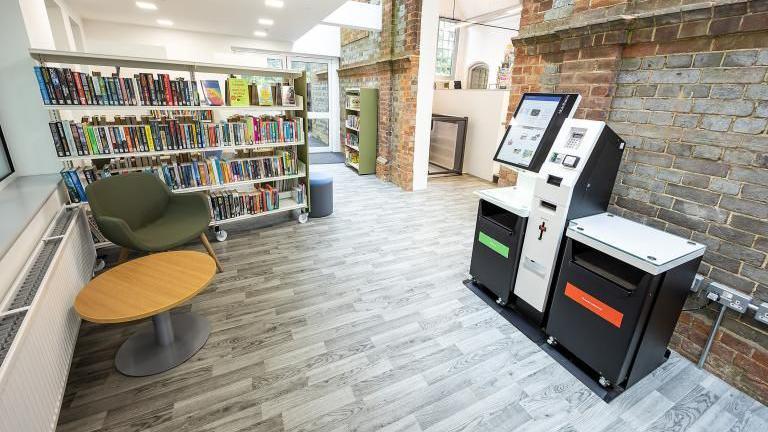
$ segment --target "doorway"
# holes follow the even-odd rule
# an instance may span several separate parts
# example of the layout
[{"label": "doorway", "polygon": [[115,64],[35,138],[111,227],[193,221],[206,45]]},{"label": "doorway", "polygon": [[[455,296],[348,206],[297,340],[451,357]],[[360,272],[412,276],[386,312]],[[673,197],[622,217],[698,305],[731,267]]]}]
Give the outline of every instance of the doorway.
[{"label": "doorway", "polygon": [[338,82],[336,78],[336,71],[338,67],[338,61],[334,59],[322,58],[294,57],[289,58],[289,69],[301,69],[306,72],[307,80],[308,143],[310,153],[338,152],[340,147],[338,133],[339,123],[338,114],[339,110],[338,103]]}]

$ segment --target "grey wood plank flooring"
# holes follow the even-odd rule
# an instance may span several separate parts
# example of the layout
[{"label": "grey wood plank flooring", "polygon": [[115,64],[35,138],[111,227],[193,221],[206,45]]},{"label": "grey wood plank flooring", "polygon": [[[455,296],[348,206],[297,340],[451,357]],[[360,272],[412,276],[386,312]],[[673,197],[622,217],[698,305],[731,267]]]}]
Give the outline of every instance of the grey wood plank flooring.
[{"label": "grey wood plank flooring", "polygon": [[526,431],[564,432],[627,431],[768,431],[768,409],[674,353],[667,363],[608,405],[601,400],[462,285],[470,260],[477,200],[471,192],[490,185],[468,176],[431,179],[429,191],[408,194],[371,176],[361,177],[338,165],[317,167],[335,176],[335,213],[302,226],[280,217],[260,229],[246,223],[230,229],[229,241],[213,244],[225,268],[208,289],[182,308],[208,317],[213,329],[206,346],[189,361],[165,374],[141,378],[127,378],[114,371],[113,360],[118,346],[141,324],[105,326],[83,323],[59,421],[59,431],[173,431]]}]

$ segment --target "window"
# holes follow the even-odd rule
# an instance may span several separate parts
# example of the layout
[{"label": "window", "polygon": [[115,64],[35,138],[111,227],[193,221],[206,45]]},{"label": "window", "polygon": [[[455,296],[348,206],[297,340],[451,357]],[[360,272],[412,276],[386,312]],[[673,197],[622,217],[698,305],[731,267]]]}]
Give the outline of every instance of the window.
[{"label": "window", "polygon": [[274,57],[268,57],[267,59],[267,63],[268,67],[274,68],[278,68],[282,69],[283,67],[283,62],[282,58]]},{"label": "window", "polygon": [[488,65],[484,63],[477,63],[470,67],[469,72],[469,89],[487,89],[488,85],[488,81],[489,69]]},{"label": "window", "polygon": [[458,30],[455,22],[450,20],[441,18],[439,21],[436,66],[436,75],[443,77],[453,77],[456,56],[458,37]]}]

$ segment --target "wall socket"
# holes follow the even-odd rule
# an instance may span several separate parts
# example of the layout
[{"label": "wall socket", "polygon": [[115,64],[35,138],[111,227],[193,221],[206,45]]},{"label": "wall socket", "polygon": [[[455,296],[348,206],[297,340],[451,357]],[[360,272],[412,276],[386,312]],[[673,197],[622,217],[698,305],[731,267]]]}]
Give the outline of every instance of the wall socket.
[{"label": "wall socket", "polygon": [[768,324],[768,303],[762,302],[764,303],[762,303],[758,305],[758,309],[755,314],[755,319],[765,324]]},{"label": "wall socket", "polygon": [[711,293],[717,294],[718,296],[717,302],[740,313],[744,313],[748,310],[752,297],[746,294],[729,287],[716,282],[712,282],[707,286],[706,290]]},{"label": "wall socket", "polygon": [[690,291],[694,293],[698,293],[701,289],[704,280],[704,276],[700,274],[696,274],[694,280],[690,289]]}]

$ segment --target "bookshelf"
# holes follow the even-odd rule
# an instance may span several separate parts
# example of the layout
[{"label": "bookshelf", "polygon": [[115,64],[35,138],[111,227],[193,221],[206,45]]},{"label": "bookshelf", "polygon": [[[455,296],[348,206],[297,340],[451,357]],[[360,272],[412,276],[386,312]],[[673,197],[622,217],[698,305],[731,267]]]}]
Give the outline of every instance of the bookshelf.
[{"label": "bookshelf", "polygon": [[347,166],[353,169],[361,175],[368,174],[374,174],[376,169],[378,126],[378,90],[374,88],[348,88],[345,92],[345,117],[344,132],[345,162]]},{"label": "bookshelf", "polygon": [[[310,202],[308,182],[309,162],[307,144],[306,73],[301,70],[231,65],[50,50],[31,49],[28,54],[42,67],[69,68],[83,79],[89,76],[89,67],[96,67],[106,76],[105,70],[111,71],[110,80],[118,79],[117,93],[121,93],[122,80],[129,89],[122,92],[126,104],[48,104],[41,100],[45,109],[49,110],[51,123],[67,120],[66,126],[77,122],[84,130],[85,124],[78,123],[79,117],[112,118],[108,125],[87,123],[92,130],[104,127],[107,135],[96,136],[93,146],[75,149],[67,147],[71,154],[58,154],[63,166],[62,172],[79,173],[83,189],[92,178],[82,174],[87,170],[91,174],[109,167],[111,175],[123,172],[149,170],[168,183],[161,161],[181,165],[173,158],[178,157],[201,161],[196,167],[208,168],[209,154],[218,155],[225,165],[269,157],[280,159],[285,171],[268,168],[270,174],[237,181],[211,181],[195,177],[195,186],[172,189],[174,193],[204,192],[208,194],[228,193],[245,194],[263,185],[284,186],[289,190],[270,192],[280,197],[279,204],[258,212],[212,221],[211,225],[219,242],[228,238],[221,225],[292,211],[301,224],[307,221]],[[229,76],[235,75],[290,84],[295,92],[296,105],[277,105],[217,106],[206,105],[197,76],[205,73],[205,80],[217,79],[224,91],[224,81]],[[141,118],[140,127],[161,121],[162,141],[147,126],[147,135],[151,135],[157,145],[147,145],[147,138],[142,136],[144,147],[126,149],[125,143],[131,139],[127,136],[109,135],[109,127],[128,127],[137,125],[116,122],[119,117]],[[136,71],[156,77],[155,86],[165,86],[160,74],[174,73],[174,85],[160,88],[164,93],[159,102],[166,103],[165,96],[169,98],[168,105],[150,104],[138,80],[134,79]],[[169,133],[175,133],[167,119],[178,119],[198,111],[210,111],[210,119],[178,120],[186,126],[196,123],[200,135],[188,133],[182,146],[177,137],[169,138]],[[199,129],[200,124],[218,131],[234,123],[254,130],[245,141],[241,132],[237,141],[222,140],[224,133],[210,135],[210,129]],[[122,163],[135,160],[149,161],[150,165],[122,167]],[[254,118],[277,124],[274,129],[260,127]],[[112,245],[102,240],[94,240],[97,248]],[[256,139],[256,135],[266,130],[266,137],[279,139]],[[59,139],[69,139],[73,143],[71,134],[59,133]],[[87,102],[98,92],[92,85]],[[191,96],[194,89],[199,96],[200,104]],[[59,148],[52,131],[51,145]],[[79,93],[82,100],[82,88],[75,86],[74,91]],[[254,152],[267,153],[262,157],[253,157]],[[151,113],[159,113],[164,118],[150,117]],[[41,82],[41,97],[46,90]],[[288,162],[282,156],[290,154]],[[167,145],[175,139],[176,145]]]}]

